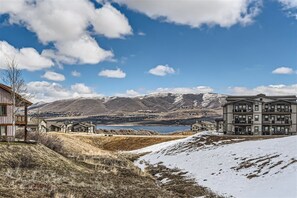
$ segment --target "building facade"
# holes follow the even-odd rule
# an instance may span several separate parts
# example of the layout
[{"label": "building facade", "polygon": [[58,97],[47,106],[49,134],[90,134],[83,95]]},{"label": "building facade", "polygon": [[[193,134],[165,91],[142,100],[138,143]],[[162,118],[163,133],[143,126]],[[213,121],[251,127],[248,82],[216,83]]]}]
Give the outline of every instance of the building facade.
[{"label": "building facade", "polygon": [[267,96],[263,94],[252,96],[228,96],[226,99],[227,103],[223,107],[224,133],[228,134],[245,135],[295,135],[297,132],[297,102],[296,104],[297,96]]},{"label": "building facade", "polygon": [[13,107],[12,92],[11,88],[5,85],[1,84],[0,85],[0,141],[12,141],[15,139],[15,135],[16,127],[23,128],[25,133],[25,140],[27,136],[27,107],[33,104],[27,100],[23,98],[18,94],[16,94],[16,109],[19,109],[22,114],[20,113],[14,113],[16,114],[15,119],[15,129],[13,129]]}]

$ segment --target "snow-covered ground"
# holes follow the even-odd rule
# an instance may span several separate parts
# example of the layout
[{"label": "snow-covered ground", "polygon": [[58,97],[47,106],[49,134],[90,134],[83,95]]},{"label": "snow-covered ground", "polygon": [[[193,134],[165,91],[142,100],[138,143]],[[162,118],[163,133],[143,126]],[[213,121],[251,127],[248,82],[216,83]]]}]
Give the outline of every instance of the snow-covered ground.
[{"label": "snow-covered ground", "polygon": [[[281,138],[240,142],[236,139],[226,140],[220,140],[216,142],[209,141],[207,133],[196,135],[180,140],[176,140],[155,145],[134,151],[138,153],[151,152],[138,159],[135,164],[144,169],[144,162],[155,164],[162,162],[167,168],[177,168],[188,172],[188,176],[194,178],[200,186],[208,187],[214,192],[221,195],[229,197],[230,196],[242,198],[273,198],[271,197],[293,198],[297,198],[297,136],[292,136]],[[232,141],[231,145],[228,141]]]}]

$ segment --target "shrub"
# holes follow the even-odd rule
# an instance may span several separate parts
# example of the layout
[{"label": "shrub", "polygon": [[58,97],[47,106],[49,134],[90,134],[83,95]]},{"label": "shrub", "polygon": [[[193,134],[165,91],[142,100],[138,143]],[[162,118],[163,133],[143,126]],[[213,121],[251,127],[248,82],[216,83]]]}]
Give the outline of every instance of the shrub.
[{"label": "shrub", "polygon": [[[50,135],[46,133],[36,132],[28,132],[28,140],[33,140],[39,143],[44,145],[49,148],[61,154],[63,153],[63,141],[57,137],[53,136]],[[15,137],[19,139],[23,139],[24,137],[24,132],[21,130],[17,131],[16,130],[16,135]]]},{"label": "shrub", "polygon": [[49,135],[50,134],[34,132],[30,132],[29,135],[28,139],[31,140],[33,140],[39,143],[44,145],[49,148],[61,154],[63,153],[63,141],[57,137]]},{"label": "shrub", "polygon": [[12,158],[7,161],[8,165],[12,168],[14,169],[19,168],[31,168],[29,169],[35,168],[37,164],[36,164],[32,155],[30,154],[32,153],[22,151],[20,155],[16,158]]}]

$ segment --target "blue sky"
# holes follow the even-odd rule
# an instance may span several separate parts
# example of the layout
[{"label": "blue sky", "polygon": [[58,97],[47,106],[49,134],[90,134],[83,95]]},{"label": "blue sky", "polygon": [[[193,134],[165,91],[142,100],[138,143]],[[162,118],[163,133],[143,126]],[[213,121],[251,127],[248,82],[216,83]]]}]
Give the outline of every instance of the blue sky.
[{"label": "blue sky", "polygon": [[[153,1],[117,0],[109,2],[76,0],[76,5],[67,5],[66,0],[62,4],[55,0],[50,0],[53,4],[46,4],[39,0],[35,2],[38,6],[33,9],[32,4],[22,0],[0,1],[0,68],[5,69],[5,63],[8,57],[14,57],[18,62],[30,91],[35,95],[35,101],[48,101],[75,97],[110,96],[116,95],[125,96],[133,96],[161,92],[186,93],[214,92],[225,94],[255,94],[261,92],[268,94],[297,94],[297,19],[296,14],[297,4],[296,0],[246,0],[226,1],[218,0],[195,2],[190,0],[182,1],[174,1],[183,5],[177,9],[167,0]],[[73,16],[65,15],[66,11],[77,13],[76,7],[86,6],[86,10],[80,9],[78,18],[74,20]],[[50,11],[63,10],[56,15]],[[20,3],[13,8],[10,4],[16,2]],[[87,14],[94,11],[94,17]],[[72,75],[75,70],[76,76]],[[233,6],[227,5],[231,2]],[[54,21],[53,17],[58,16]]]}]

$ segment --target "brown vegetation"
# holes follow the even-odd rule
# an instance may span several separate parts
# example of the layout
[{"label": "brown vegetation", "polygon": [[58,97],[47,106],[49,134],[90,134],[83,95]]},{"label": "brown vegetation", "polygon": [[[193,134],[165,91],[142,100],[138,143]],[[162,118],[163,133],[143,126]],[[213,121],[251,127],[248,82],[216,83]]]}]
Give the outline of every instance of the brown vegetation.
[{"label": "brown vegetation", "polygon": [[93,135],[77,134],[53,133],[52,135],[60,137],[62,140],[67,139],[68,139],[74,142],[70,144],[77,146],[76,145],[75,142],[79,141],[79,142],[88,144],[90,146],[105,150],[112,151],[128,151],[138,149],[155,144],[173,140],[180,139],[185,137],[187,136],[103,136]]}]

